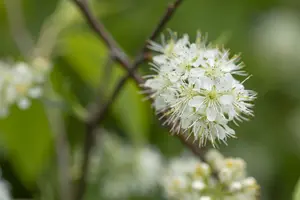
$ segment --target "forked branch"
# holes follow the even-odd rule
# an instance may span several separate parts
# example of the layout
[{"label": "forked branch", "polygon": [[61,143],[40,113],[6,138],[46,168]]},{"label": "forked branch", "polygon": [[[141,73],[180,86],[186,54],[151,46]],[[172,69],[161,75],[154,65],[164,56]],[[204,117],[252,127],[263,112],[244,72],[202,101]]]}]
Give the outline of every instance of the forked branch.
[{"label": "forked branch", "polygon": [[[155,39],[163,29],[166,24],[172,17],[177,9],[181,4],[184,0],[177,0],[173,3],[169,5],[166,11],[155,28],[152,33],[143,45],[141,49],[132,63],[128,57],[113,38],[107,31],[102,23],[94,17],[89,8],[86,0],[73,0],[77,5],[86,19],[89,25],[107,46],[110,49],[113,59],[117,61],[128,73],[122,78],[121,78],[111,96],[104,105],[98,105],[88,118],[86,122],[86,127],[87,131],[84,146],[84,155],[82,167],[81,176],[77,190],[77,193],[74,200],[80,200],[83,198],[85,191],[87,179],[87,174],[89,166],[89,158],[90,152],[94,144],[93,141],[94,141],[95,133],[99,123],[103,121],[110,107],[122,89],[125,85],[128,79],[133,78],[138,85],[142,87],[144,81],[136,72],[136,71],[140,64],[149,59],[149,54],[147,48],[148,42]],[[181,135],[177,135],[181,142],[189,148],[193,152],[197,155],[202,158],[203,157],[203,153],[198,146]]]}]

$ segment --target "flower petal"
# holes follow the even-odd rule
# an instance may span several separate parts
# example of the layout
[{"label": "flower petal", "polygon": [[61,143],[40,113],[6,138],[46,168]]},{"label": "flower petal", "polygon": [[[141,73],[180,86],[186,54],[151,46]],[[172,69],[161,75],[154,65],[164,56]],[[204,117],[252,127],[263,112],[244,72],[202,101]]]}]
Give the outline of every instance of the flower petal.
[{"label": "flower petal", "polygon": [[211,79],[207,77],[203,77],[201,80],[202,86],[202,88],[207,90],[211,90],[214,84],[214,81]]},{"label": "flower petal", "polygon": [[222,95],[219,99],[220,103],[224,105],[229,105],[233,103],[234,97],[231,95]]},{"label": "flower petal", "polygon": [[19,108],[23,110],[28,109],[31,104],[31,103],[28,98],[23,98],[19,100],[18,103],[17,102]]},{"label": "flower petal", "polygon": [[216,127],[217,131],[217,136],[220,140],[224,140],[226,137],[226,132],[223,127],[217,124],[215,127]]},{"label": "flower petal", "polygon": [[199,107],[202,105],[205,98],[201,96],[196,96],[194,97],[190,100],[189,100],[188,104],[189,106],[198,108]]},{"label": "flower petal", "polygon": [[217,116],[217,112],[215,108],[214,110],[214,108],[210,106],[210,108],[209,106],[206,110],[207,119],[210,121],[215,121],[215,120]]},{"label": "flower petal", "polygon": [[41,96],[43,91],[42,92],[42,88],[40,87],[32,87],[34,88],[30,88],[28,91],[28,95],[33,98],[37,98]]},{"label": "flower petal", "polygon": [[202,77],[205,71],[203,69],[199,68],[192,68],[190,71],[190,76],[193,77]]}]

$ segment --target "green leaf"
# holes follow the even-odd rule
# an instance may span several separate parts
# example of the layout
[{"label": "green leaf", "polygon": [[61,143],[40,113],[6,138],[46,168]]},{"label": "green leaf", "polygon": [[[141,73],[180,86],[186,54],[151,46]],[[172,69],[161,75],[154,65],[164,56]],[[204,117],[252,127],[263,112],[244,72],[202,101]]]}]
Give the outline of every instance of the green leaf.
[{"label": "green leaf", "polygon": [[[93,88],[100,88],[101,92],[101,100],[105,103],[107,99],[111,94],[117,82],[124,74],[124,72],[119,65],[115,65],[109,66],[110,76],[107,70],[107,51],[98,38],[85,32],[75,34],[70,33],[61,44],[63,56],[68,62],[73,69],[85,82]],[[151,123],[149,122],[150,116],[149,111],[150,107],[149,103],[142,101],[143,96],[139,94],[138,88],[134,82],[129,81],[119,95],[117,99],[113,104],[112,109],[114,116],[127,135],[129,135],[134,142],[140,143],[145,141],[150,129]]]},{"label": "green leaf", "polygon": [[293,196],[293,200],[300,200],[300,179],[299,179],[296,185]]},{"label": "green leaf", "polygon": [[27,110],[21,110],[16,107],[12,107],[9,117],[0,121],[0,136],[7,150],[8,156],[16,172],[24,182],[29,183],[33,183],[41,172],[45,163],[47,162],[50,157],[50,150],[52,150],[52,136],[45,111],[43,106],[41,102],[33,102],[32,106]]},{"label": "green leaf", "polygon": [[106,49],[97,37],[88,32],[80,31],[82,32],[71,33],[66,35],[66,36],[61,43],[62,52],[61,52],[63,56],[73,68],[73,69],[82,79],[86,81],[86,83],[93,87],[98,86],[101,78],[101,70],[107,58],[107,51]]},{"label": "green leaf", "polygon": [[139,90],[135,83],[131,79],[126,85],[119,95],[116,101],[113,105],[113,112],[118,120],[119,119],[121,124],[126,132],[131,138],[133,142],[138,143],[142,143],[146,142],[151,126],[150,113],[151,113],[150,109],[151,107],[149,103],[145,101],[142,101],[143,95],[139,94]]}]

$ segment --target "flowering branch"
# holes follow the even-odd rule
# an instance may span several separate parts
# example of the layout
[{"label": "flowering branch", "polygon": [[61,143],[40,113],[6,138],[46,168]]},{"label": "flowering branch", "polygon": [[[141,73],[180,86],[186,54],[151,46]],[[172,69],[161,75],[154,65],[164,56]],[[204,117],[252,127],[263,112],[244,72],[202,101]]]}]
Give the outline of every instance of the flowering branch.
[{"label": "flowering branch", "polygon": [[[127,75],[121,78],[111,96],[105,105],[98,105],[93,111],[89,117],[86,121],[86,126],[87,132],[84,145],[84,156],[81,174],[81,177],[79,181],[79,185],[75,199],[80,200],[82,199],[85,191],[86,183],[86,178],[89,165],[89,155],[94,143],[95,134],[98,124],[103,121],[111,105],[117,97],[122,88],[125,86],[126,82],[129,78],[133,78],[136,83],[141,86],[145,81],[135,72],[139,65],[145,61],[149,59],[149,54],[147,48],[149,43],[148,42],[155,39],[162,30],[167,22],[171,19],[177,9],[184,0],[177,0],[173,3],[169,5],[165,13],[152,33],[149,38],[144,44],[132,63],[130,63],[128,57],[121,49],[110,34],[106,30],[103,24],[94,17],[88,7],[86,0],[74,0],[77,5],[80,9],[85,17],[89,25],[97,34],[103,41],[107,45],[111,52],[112,58],[118,62],[127,72]],[[183,135],[177,134],[176,136],[180,139],[183,144],[187,146],[190,150],[201,158],[203,158],[203,150],[199,149],[198,145],[195,145],[193,141],[187,140]]]},{"label": "flowering branch", "polygon": [[[96,111],[94,114],[88,121],[92,125],[97,126],[97,124],[101,122],[104,118],[111,105],[114,101],[123,87],[124,87],[127,80],[131,77],[133,78],[138,85],[142,85],[145,81],[141,78],[135,78],[134,79],[133,74],[137,74],[135,72],[139,65],[149,58],[149,54],[147,53],[147,49],[148,41],[154,40],[158,35],[161,31],[165,25],[171,18],[183,0],[176,0],[175,2],[169,5],[166,12],[158,24],[155,28],[148,40],[144,43],[143,47],[137,55],[132,65],[126,67],[127,73],[118,83],[114,90],[112,95],[104,106],[100,107],[100,109],[96,109]],[[78,2],[79,0],[75,1]]]}]

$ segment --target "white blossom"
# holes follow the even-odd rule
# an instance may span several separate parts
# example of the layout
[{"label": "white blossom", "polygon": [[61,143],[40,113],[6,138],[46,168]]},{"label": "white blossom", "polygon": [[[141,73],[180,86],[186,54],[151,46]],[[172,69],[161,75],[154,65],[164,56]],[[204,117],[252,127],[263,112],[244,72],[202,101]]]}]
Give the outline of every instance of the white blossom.
[{"label": "white blossom", "polygon": [[[8,184],[5,180],[1,179],[0,180],[0,200],[9,200],[13,199],[11,198],[10,189]],[[0,177],[1,175],[1,170],[0,172]]]},{"label": "white blossom", "polygon": [[10,107],[15,104],[21,109],[24,110],[29,108],[31,104],[31,99],[36,99],[42,96],[43,90],[43,83],[45,82],[47,73],[49,71],[50,67],[49,63],[44,61],[42,58],[36,58],[31,64],[23,62],[17,62],[12,64],[8,63],[0,62],[0,94],[1,92],[0,101],[0,117],[6,117],[9,113]]},{"label": "white blossom", "polygon": [[172,200],[186,199],[191,200],[210,200],[214,199],[237,200],[255,200],[259,192],[259,187],[255,179],[246,175],[246,164],[241,158],[224,158],[217,150],[210,150],[206,155],[206,159],[209,163],[205,163],[192,156],[186,156],[174,159],[170,163],[162,179],[162,185],[167,199]]},{"label": "white blossom", "polygon": [[[151,194],[159,185],[159,181],[162,174],[163,165],[161,155],[156,150],[149,146],[141,147],[135,147],[126,143],[116,136],[111,133],[107,134],[104,129],[97,141],[97,147],[91,152],[91,163],[90,172],[87,183],[95,185],[95,184],[99,185],[99,195],[105,199],[126,199],[133,195],[144,196]],[[80,171],[80,162],[82,162],[82,158],[78,157],[75,157],[75,166],[73,166],[73,173],[77,178]],[[75,154],[78,156],[82,154]]]},{"label": "white blossom", "polygon": [[152,68],[157,74],[146,76],[147,80],[144,85],[151,93],[150,97],[154,99],[153,105],[158,114],[162,114],[167,119],[165,123],[172,124],[172,131],[177,132],[181,131],[188,136],[192,135],[195,139],[199,139],[200,144],[204,145],[208,139],[213,145],[216,139],[225,142],[228,137],[235,137],[235,131],[227,125],[231,121],[237,122],[247,119],[247,116],[252,116],[252,103],[256,95],[253,91],[244,89],[243,83],[235,79],[234,76],[243,76],[248,75],[242,70],[243,66],[239,61],[239,56],[230,57],[228,50],[220,49],[206,44],[199,33],[195,43],[190,43],[188,34],[179,39],[172,32],[170,40],[166,42],[163,37],[161,45],[151,41],[149,48],[160,53],[153,57]]}]

